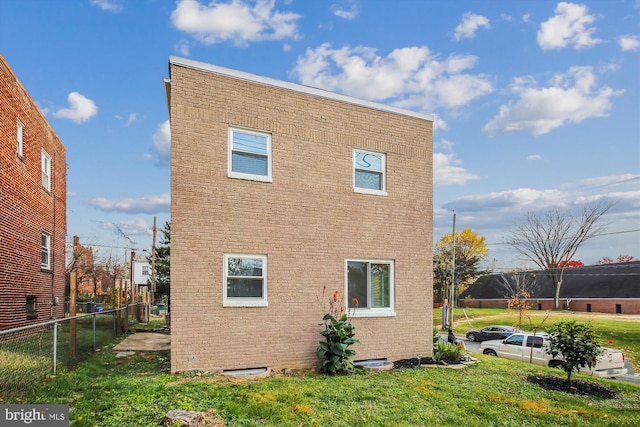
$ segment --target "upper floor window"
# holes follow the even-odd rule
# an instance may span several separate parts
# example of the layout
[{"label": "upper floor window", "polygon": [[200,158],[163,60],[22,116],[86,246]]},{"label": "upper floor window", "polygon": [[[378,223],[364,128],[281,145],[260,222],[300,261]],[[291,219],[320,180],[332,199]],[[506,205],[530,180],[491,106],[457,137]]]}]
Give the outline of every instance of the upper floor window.
[{"label": "upper floor window", "polygon": [[223,301],[223,306],[267,306],[267,257],[262,255],[244,255],[228,254],[224,256],[224,278]]},{"label": "upper floor window", "polygon": [[17,141],[16,152],[19,157],[23,157],[24,153],[24,145],[23,138],[24,130],[24,126],[18,119],[17,122],[17,131],[16,135]]},{"label": "upper floor window", "polygon": [[393,298],[394,290],[394,265],[392,261],[354,260],[347,260],[346,265],[347,269],[346,274],[347,299],[349,309],[355,310],[354,316],[358,317],[387,316],[391,316],[395,315],[394,310]]},{"label": "upper floor window", "polygon": [[386,195],[385,170],[385,166],[386,158],[385,154],[358,150],[354,150],[353,155],[353,161],[354,191],[358,192],[371,194]]},{"label": "upper floor window", "polygon": [[142,275],[147,276],[150,274],[149,271],[149,266],[142,266]]},{"label": "upper floor window", "polygon": [[268,182],[272,182],[271,169],[271,135],[264,133],[241,129],[229,128],[229,141],[228,176],[234,178],[238,178]]},{"label": "upper floor window", "polygon": [[47,152],[43,148],[42,153],[42,187],[48,191],[51,191],[51,171],[52,163],[51,158]]},{"label": "upper floor window", "polygon": [[50,267],[51,249],[51,235],[45,232],[42,232],[41,239],[41,268],[44,269],[49,270],[51,266]]}]

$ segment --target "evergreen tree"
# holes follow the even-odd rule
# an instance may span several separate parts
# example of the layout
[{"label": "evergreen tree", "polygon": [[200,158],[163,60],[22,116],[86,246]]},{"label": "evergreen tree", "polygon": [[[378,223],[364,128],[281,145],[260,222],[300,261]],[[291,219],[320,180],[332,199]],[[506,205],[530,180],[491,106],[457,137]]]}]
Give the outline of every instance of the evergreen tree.
[{"label": "evergreen tree", "polygon": [[160,244],[155,247],[155,273],[156,287],[155,296],[165,296],[169,297],[170,293],[170,221],[166,221],[161,232]]}]

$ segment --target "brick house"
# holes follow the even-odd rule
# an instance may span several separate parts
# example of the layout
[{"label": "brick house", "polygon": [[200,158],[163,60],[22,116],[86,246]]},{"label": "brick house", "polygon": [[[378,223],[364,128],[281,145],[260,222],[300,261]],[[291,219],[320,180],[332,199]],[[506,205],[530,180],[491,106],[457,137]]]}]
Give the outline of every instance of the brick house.
[{"label": "brick house", "polygon": [[[169,61],[169,78],[165,81],[171,128],[171,276],[172,372],[200,369],[211,372],[242,369],[314,368],[322,321],[331,294],[338,289],[349,303],[360,344],[356,344],[357,360],[380,359],[396,360],[432,353],[432,115],[417,113],[321,90],[172,56]],[[353,299],[358,298],[358,308],[353,307]]]},{"label": "brick house", "polygon": [[[561,309],[583,312],[594,312],[624,314],[640,314],[640,261],[617,263],[568,268],[564,270],[559,300]],[[521,272],[518,277],[511,274],[492,274],[479,279],[460,295],[460,304],[466,307],[485,308],[507,308],[509,289],[524,285],[532,296],[529,301],[533,310],[552,310],[554,301],[554,286],[544,271]]]},{"label": "brick house", "polygon": [[43,115],[2,56],[0,56],[0,329],[4,330],[64,316],[66,209],[66,149]]}]

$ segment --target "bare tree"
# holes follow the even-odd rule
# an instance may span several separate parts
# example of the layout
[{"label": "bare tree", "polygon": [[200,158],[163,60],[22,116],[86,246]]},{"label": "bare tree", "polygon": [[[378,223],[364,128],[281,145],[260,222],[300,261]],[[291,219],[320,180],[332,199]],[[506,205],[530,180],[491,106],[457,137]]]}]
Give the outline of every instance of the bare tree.
[{"label": "bare tree", "polygon": [[507,243],[522,255],[534,262],[540,269],[545,271],[554,286],[554,309],[559,310],[559,297],[565,266],[571,260],[582,243],[596,236],[603,230],[604,226],[597,224],[599,219],[611,208],[611,204],[584,205],[580,216],[569,214],[556,209],[542,214],[532,213],[527,213],[525,223],[518,226],[507,239]]},{"label": "bare tree", "polygon": [[531,308],[531,304],[530,299],[534,294],[537,284],[535,280],[535,275],[529,272],[523,271],[514,271],[500,275],[500,282],[506,293],[503,298],[508,299],[508,308],[518,310],[519,314],[518,321],[518,328],[522,330],[522,318],[525,311]]}]

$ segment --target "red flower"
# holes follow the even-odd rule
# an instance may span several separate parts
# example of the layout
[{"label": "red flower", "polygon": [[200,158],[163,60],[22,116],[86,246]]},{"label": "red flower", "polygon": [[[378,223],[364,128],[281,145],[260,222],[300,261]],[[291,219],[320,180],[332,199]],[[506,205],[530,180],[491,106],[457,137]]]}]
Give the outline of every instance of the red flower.
[{"label": "red flower", "polygon": [[614,343],[614,341],[612,340],[608,340],[607,344],[609,345],[613,345]]},{"label": "red flower", "polygon": [[353,300],[352,300],[354,305],[357,307],[358,307],[358,300],[357,298],[353,298]]},{"label": "red flower", "polygon": [[338,301],[338,298],[339,292],[340,291],[336,290],[333,295],[333,301],[336,302]]},{"label": "red flower", "polygon": [[340,307],[340,312],[343,313],[345,309],[343,308],[345,307]]}]

